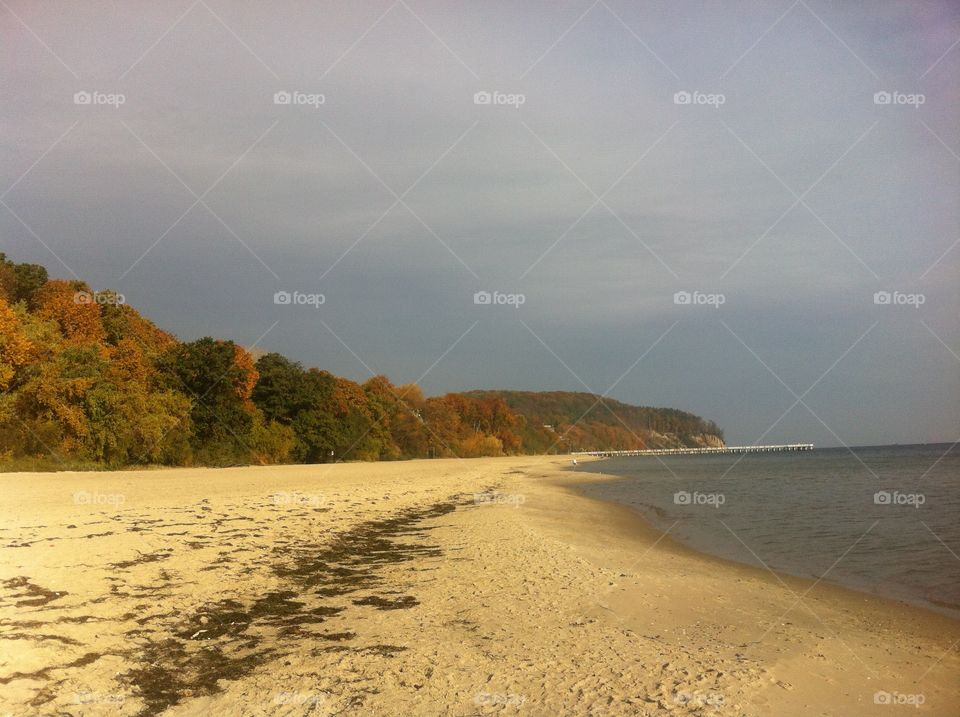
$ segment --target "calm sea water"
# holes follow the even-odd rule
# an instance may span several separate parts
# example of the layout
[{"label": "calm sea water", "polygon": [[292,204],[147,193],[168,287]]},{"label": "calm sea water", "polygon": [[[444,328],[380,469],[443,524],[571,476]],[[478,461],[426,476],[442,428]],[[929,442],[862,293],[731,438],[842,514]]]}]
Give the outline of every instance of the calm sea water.
[{"label": "calm sea water", "polygon": [[933,444],[925,445],[822,449],[801,453],[710,456],[619,458],[579,466],[579,470],[624,476],[627,480],[583,486],[583,493],[636,508],[646,520],[678,540],[700,551],[798,576],[814,578],[917,604],[960,619],[960,446]]}]

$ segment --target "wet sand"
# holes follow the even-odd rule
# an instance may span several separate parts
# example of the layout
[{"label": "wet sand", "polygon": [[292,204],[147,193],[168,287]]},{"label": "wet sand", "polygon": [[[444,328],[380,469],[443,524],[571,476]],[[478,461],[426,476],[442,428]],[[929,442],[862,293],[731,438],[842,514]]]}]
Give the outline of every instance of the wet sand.
[{"label": "wet sand", "polygon": [[801,579],[784,577],[692,552],[649,527],[627,508],[578,496],[571,486],[603,477],[569,472],[566,458],[519,457],[347,465],[0,476],[0,713],[96,715],[573,714],[871,715],[960,714],[960,623],[913,607]]}]

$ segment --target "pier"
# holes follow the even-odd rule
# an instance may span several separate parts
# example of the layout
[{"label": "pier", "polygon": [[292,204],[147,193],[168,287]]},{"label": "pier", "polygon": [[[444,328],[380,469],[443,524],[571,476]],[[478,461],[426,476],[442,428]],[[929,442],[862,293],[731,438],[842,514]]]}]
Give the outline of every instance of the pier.
[{"label": "pier", "polygon": [[713,455],[759,453],[812,451],[815,447],[811,442],[801,444],[765,445],[710,447],[695,447],[625,450],[609,450],[573,452],[572,455],[585,455],[603,457],[665,456],[684,455]]}]

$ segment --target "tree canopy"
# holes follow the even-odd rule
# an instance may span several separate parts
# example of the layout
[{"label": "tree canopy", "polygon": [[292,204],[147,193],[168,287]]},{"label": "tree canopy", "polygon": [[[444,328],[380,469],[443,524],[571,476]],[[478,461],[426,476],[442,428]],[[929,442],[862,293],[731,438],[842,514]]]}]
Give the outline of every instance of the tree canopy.
[{"label": "tree canopy", "polygon": [[361,384],[316,368],[308,368],[275,352],[256,358],[236,342],[206,337],[183,343],[148,320],[112,291],[93,292],[83,281],[50,279],[42,265],[14,263],[0,252],[0,466],[47,460],[40,467],[158,465],[229,465],[265,463],[406,459],[420,457],[466,457],[670,445],[697,445],[710,436],[723,440],[717,425],[683,411],[633,406],[588,394],[556,392],[473,391],[426,398],[416,384],[394,385],[386,376],[372,376]]}]

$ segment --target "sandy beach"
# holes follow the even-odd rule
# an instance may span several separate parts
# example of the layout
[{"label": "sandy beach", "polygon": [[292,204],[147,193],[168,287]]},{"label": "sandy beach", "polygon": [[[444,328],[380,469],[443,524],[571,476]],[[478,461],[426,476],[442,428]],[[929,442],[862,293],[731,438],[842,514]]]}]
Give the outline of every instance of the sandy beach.
[{"label": "sandy beach", "polygon": [[143,715],[469,715],[492,714],[563,715],[960,715],[960,623],[931,612],[821,583],[787,577],[694,553],[647,526],[628,508],[581,497],[572,485],[605,477],[571,472],[568,458],[515,457],[494,459],[100,473],[10,474],[0,477],[0,715]]}]

